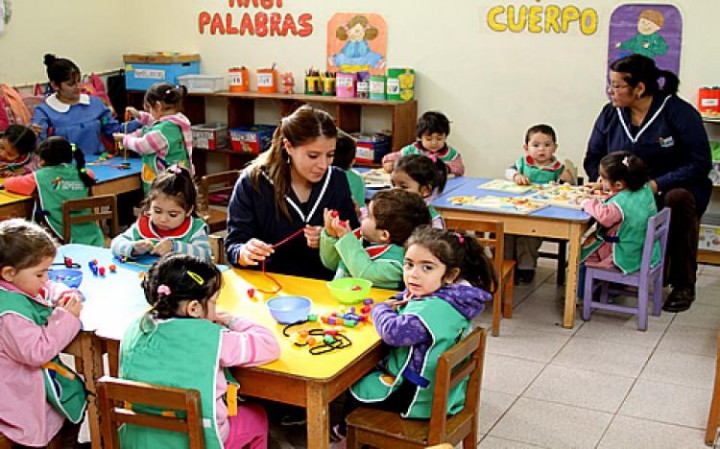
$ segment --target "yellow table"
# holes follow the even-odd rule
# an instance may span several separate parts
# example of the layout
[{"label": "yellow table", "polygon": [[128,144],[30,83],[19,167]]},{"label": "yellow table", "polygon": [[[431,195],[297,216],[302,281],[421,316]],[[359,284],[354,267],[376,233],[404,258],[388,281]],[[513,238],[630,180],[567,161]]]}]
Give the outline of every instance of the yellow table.
[{"label": "yellow table", "polygon": [[[11,193],[4,190],[0,190],[0,220],[3,220],[16,217],[26,218],[29,217],[32,211],[32,198],[27,196]],[[0,184],[4,184],[5,178],[0,178]]]},{"label": "yellow table", "polygon": [[[263,301],[273,296],[255,292],[256,299],[251,301],[246,291],[253,286],[268,290],[272,290],[272,283],[261,272],[235,269],[224,273],[224,285],[220,293],[218,308],[239,315],[248,316],[274,331],[281,346],[281,356],[279,360],[259,367],[234,369],[233,373],[241,383],[240,395],[256,397],[307,408],[307,449],[327,448],[329,444],[329,403],[337,397],[369,371],[381,360],[382,354],[379,336],[371,324],[347,329],[346,334],[353,344],[349,347],[320,355],[311,355],[306,347],[296,347],[282,332],[284,326],[275,323]],[[313,301],[312,312],[320,314],[327,312],[337,311],[340,305],[330,294],[323,281],[289,276],[272,274],[282,285],[282,295],[299,295],[308,297]],[[373,289],[370,296],[377,302],[385,300],[395,293],[389,290]],[[322,327],[315,323],[311,327]]]}]

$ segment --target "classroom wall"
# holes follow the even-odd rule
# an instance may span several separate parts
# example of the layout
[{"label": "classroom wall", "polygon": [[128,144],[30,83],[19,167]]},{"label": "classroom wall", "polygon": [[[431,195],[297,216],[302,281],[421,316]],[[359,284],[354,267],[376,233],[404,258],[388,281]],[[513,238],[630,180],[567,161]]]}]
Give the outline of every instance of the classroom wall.
[{"label": "classroom wall", "polygon": [[[470,175],[499,176],[521,153],[525,128],[543,121],[556,127],[560,144],[558,157],[572,159],[579,167],[594,119],[607,99],[605,94],[608,23],[613,9],[625,3],[612,0],[492,0],[455,0],[451,2],[396,0],[263,0],[273,5],[269,10],[295,16],[310,12],[314,31],[309,37],[266,37],[199,34],[197,17],[201,11],[240,14],[264,11],[262,7],[237,8],[230,0],[166,0],[93,3],[89,0],[68,0],[60,10],[52,1],[14,1],[14,19],[0,40],[0,81],[14,83],[44,78],[41,54],[50,50],[74,59],[84,70],[102,70],[120,66],[121,53],[154,50],[174,50],[201,53],[203,73],[224,74],[233,65],[244,65],[256,70],[276,62],[280,71],[293,71],[300,90],[303,71],[312,66],[325,67],[326,24],[335,12],[374,12],[383,15],[388,25],[388,67],[413,67],[416,72],[416,94],[421,112],[432,108],[446,113],[453,122],[449,142],[462,152]],[[720,40],[713,35],[720,12],[720,0],[680,0],[653,4],[675,4],[683,15],[683,46],[680,65],[681,95],[695,104],[698,86],[720,84],[720,66],[715,55],[720,54]],[[553,5],[596,9],[599,18],[598,31],[592,35],[583,35],[576,24],[564,34],[492,32],[486,24],[486,13],[491,6]],[[375,131],[383,126],[384,118],[368,113],[366,124]],[[259,121],[273,118],[276,112],[270,102],[259,115]],[[218,104],[208,117],[221,119],[225,112]],[[47,11],[40,18],[37,10]]]}]

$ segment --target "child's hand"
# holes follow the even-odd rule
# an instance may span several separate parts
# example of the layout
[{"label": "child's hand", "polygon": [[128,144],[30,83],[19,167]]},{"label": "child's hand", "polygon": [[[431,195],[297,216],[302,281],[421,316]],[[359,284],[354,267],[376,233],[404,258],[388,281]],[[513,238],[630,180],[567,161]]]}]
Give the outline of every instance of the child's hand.
[{"label": "child's hand", "polygon": [[34,123],[30,124],[30,127],[33,132],[38,135],[42,132],[42,125]]},{"label": "child's hand", "polygon": [[529,185],[530,183],[530,179],[525,176],[519,173],[516,173],[513,177],[513,181],[518,185]]},{"label": "child's hand", "polygon": [[395,163],[392,161],[391,161],[383,164],[383,169],[388,173],[392,173]]},{"label": "child's hand", "polygon": [[307,225],[304,229],[304,234],[307,241],[308,247],[313,248],[319,248],[320,236],[322,230],[322,226],[313,226]]},{"label": "child's hand", "polygon": [[337,236],[332,225],[333,219],[338,216],[338,211],[325,208],[323,213],[324,221],[324,228],[326,232],[329,236],[337,238]]},{"label": "child's hand", "polygon": [[126,108],[126,113],[130,115],[133,118],[137,120],[140,118],[140,112],[135,108],[131,106],[130,106]]},{"label": "child's hand", "polygon": [[405,305],[409,301],[405,300],[397,300],[399,299],[390,298],[390,299],[385,302],[394,310],[397,311],[397,309],[401,306]]},{"label": "child's hand", "polygon": [[349,220],[341,220],[338,218],[334,218],[332,224],[334,231],[337,236],[337,238],[341,238],[352,231],[352,230],[349,224]]},{"label": "child's hand", "polygon": [[125,136],[125,134],[123,133],[113,133],[113,137],[116,142],[122,142]]},{"label": "child's hand", "polygon": [[238,257],[237,264],[243,266],[256,266],[259,262],[263,261],[274,252],[273,247],[258,239],[253,238],[243,245],[238,253]]},{"label": "child's hand", "polygon": [[141,240],[134,243],[132,251],[133,255],[144,254],[149,252],[153,250],[154,246],[152,242],[147,240]]},{"label": "child's hand", "polygon": [[161,256],[173,251],[174,245],[173,241],[170,239],[163,239],[155,245],[151,252],[151,253],[156,255]]},{"label": "child's hand", "polygon": [[76,292],[71,292],[64,295],[59,299],[57,306],[66,310],[78,318],[82,309],[82,299],[80,295]]},{"label": "child's hand", "polygon": [[215,317],[213,321],[218,324],[222,325],[226,327],[229,327],[234,317],[233,315],[227,312],[217,311],[215,315]]}]

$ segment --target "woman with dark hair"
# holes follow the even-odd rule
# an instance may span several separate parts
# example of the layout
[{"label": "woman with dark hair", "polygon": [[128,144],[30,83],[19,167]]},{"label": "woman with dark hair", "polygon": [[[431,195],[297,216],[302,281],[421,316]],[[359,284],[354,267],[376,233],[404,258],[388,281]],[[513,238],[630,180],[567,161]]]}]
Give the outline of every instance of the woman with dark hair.
[{"label": "woman with dark hair", "polygon": [[655,196],[658,209],[668,207],[672,210],[670,232],[666,252],[666,280],[673,288],[662,308],[669,312],[679,312],[687,310],[695,298],[698,241],[700,218],[707,208],[712,188],[708,175],[711,168],[711,154],[707,135],[700,116],[693,106],[676,96],[680,80],[672,72],[658,69],[653,59],[635,54],[616,60],[610,65],[608,92],[611,101],[602,110],[594,125],[583,166],[590,180],[598,179],[599,161],[609,153],[626,150],[641,158],[647,166],[650,186]]},{"label": "woman with dark hair", "polygon": [[259,156],[242,174],[235,186],[228,209],[228,234],[225,240],[226,259],[234,266],[247,267],[265,264],[268,271],[330,280],[334,273],[322,265],[318,250],[325,209],[337,210],[340,219],[349,221],[351,228],[357,228],[359,223],[345,173],[337,167],[332,167],[337,135],[337,129],[331,116],[324,111],[303,105],[291,115],[283,118],[274,134],[271,148]]}]

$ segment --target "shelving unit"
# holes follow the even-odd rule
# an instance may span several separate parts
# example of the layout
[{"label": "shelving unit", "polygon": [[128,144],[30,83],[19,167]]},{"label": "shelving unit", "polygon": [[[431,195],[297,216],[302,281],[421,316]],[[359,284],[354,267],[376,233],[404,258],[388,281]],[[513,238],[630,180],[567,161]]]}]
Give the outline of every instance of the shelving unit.
[{"label": "shelving unit", "polygon": [[[390,127],[392,135],[391,150],[396,151],[415,140],[417,113],[417,104],[416,100],[408,101],[376,100],[300,94],[265,94],[254,92],[237,92],[222,91],[213,93],[188,94],[184,100],[184,112],[193,124],[205,123],[205,113],[206,99],[225,99],[227,103],[227,128],[255,125],[255,106],[258,101],[275,103],[279,108],[281,117],[289,115],[302,105],[309,103],[318,104],[335,118],[337,126],[347,132],[362,132],[362,108],[390,108],[392,117]],[[211,150],[225,155],[228,168],[239,168],[255,155],[228,150]],[[193,153],[194,164],[199,175],[205,174],[206,151],[198,150]],[[137,107],[142,107],[144,91],[128,91],[128,104]]]},{"label": "shelving unit", "polygon": [[[703,217],[702,222],[703,224],[716,226],[716,225],[720,224],[720,211],[718,211],[718,206],[720,203],[720,184],[713,184],[713,190],[708,210]],[[698,263],[703,263],[716,265],[720,265],[720,251],[713,251],[705,249],[699,249],[697,259]],[[707,124],[720,125],[720,117],[703,117],[703,122]],[[720,127],[710,127],[707,129],[712,129],[720,131]]]}]

